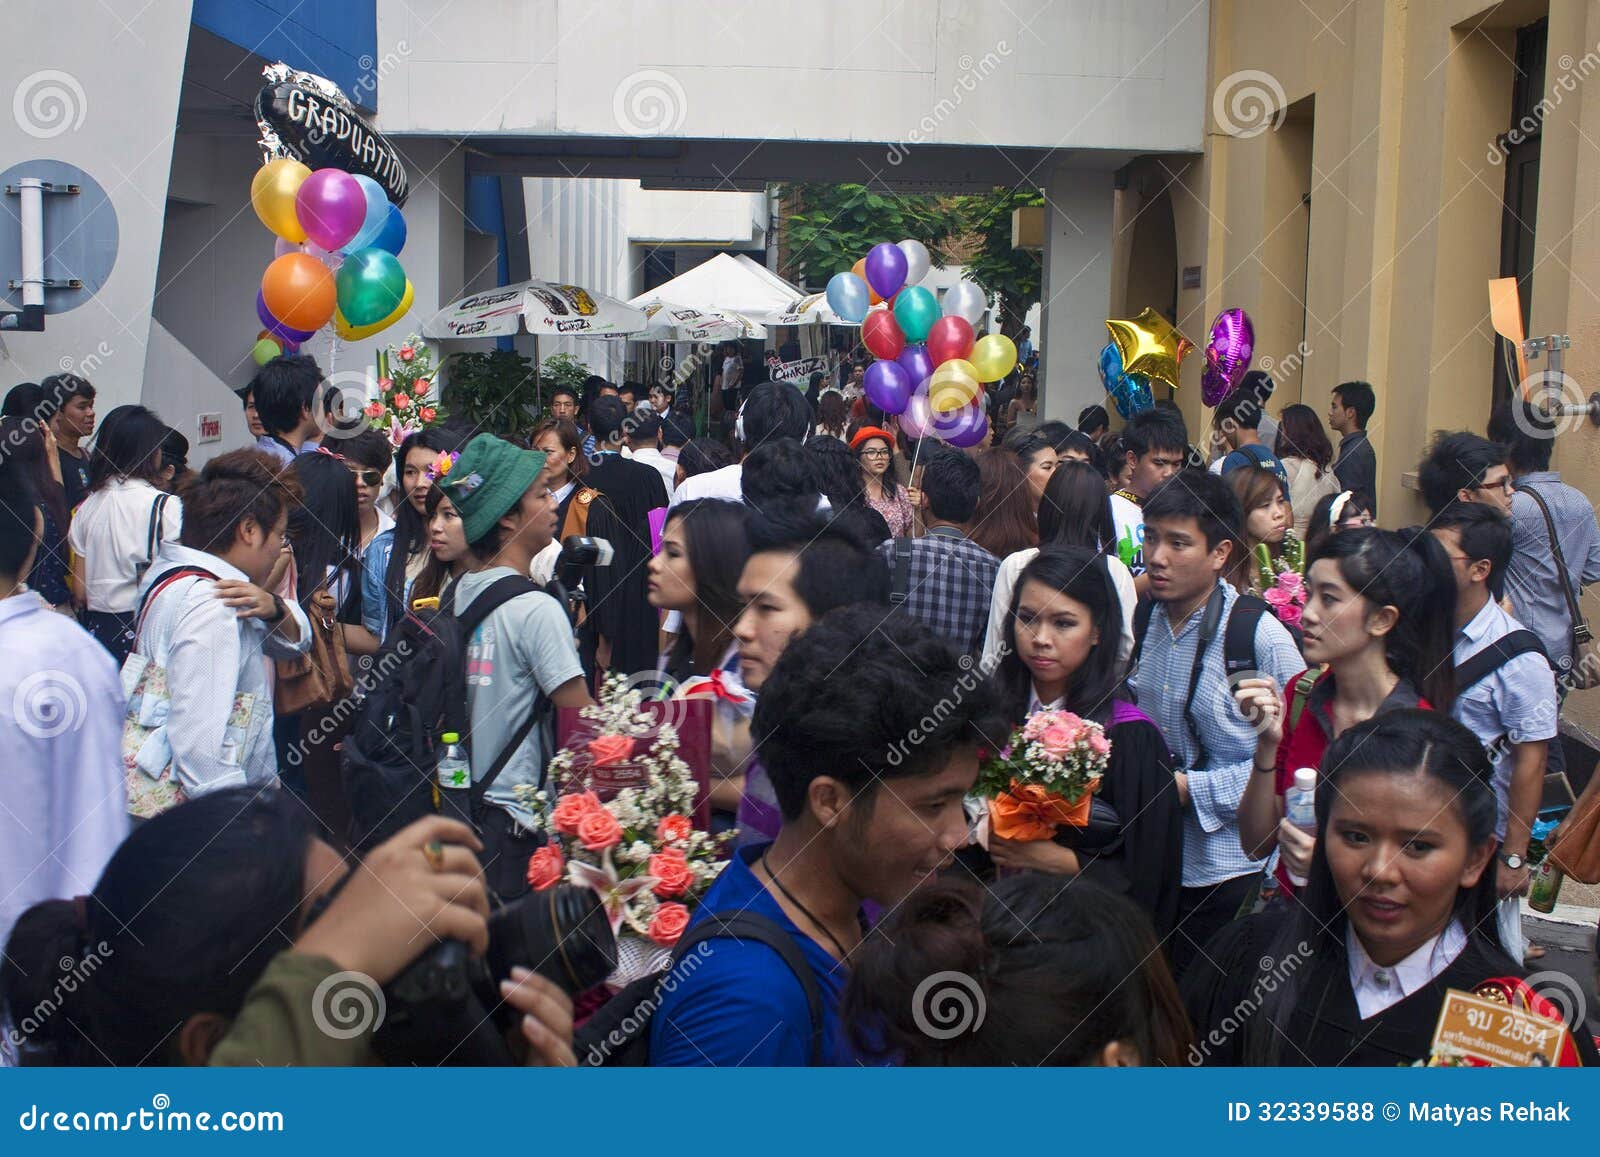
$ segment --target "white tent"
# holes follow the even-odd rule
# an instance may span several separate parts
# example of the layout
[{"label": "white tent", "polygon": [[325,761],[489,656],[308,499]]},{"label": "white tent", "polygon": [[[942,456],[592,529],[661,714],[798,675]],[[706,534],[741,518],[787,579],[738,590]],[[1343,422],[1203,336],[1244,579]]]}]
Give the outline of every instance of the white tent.
[{"label": "white tent", "polygon": [[792,309],[800,295],[794,288],[749,259],[720,253],[707,261],[631,300],[630,304],[639,308],[658,301],[705,312],[732,311],[762,325],[810,325],[820,320],[815,312],[798,312]]},{"label": "white tent", "polygon": [[745,264],[748,269],[784,293],[788,300],[786,314],[807,318],[821,324],[853,327],[859,324],[846,321],[837,315],[827,303],[825,293],[804,294],[799,288],[765,266],[746,255],[740,253],[736,259]]},{"label": "white tent", "polygon": [[423,329],[423,336],[434,339],[511,336],[522,330],[535,335],[555,335],[571,337],[593,337],[639,333],[647,327],[644,311],[614,298],[571,285],[532,280],[470,295],[442,309]]},{"label": "white tent", "polygon": [[647,327],[643,333],[634,335],[635,339],[668,342],[712,342],[749,339],[764,339],[767,335],[766,328],[745,315],[731,310],[705,310],[689,307],[673,302],[656,299],[642,305],[647,318]]}]

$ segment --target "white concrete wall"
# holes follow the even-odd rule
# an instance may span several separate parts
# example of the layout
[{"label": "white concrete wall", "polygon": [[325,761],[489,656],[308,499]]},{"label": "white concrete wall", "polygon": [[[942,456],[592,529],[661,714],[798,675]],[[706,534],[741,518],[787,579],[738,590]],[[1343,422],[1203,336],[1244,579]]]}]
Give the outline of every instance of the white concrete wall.
[{"label": "white concrete wall", "polygon": [[763,244],[767,220],[767,198],[765,194],[718,191],[644,189],[636,182],[623,182],[625,189],[624,205],[628,238],[637,242],[698,243],[726,246],[758,246]]},{"label": "white concrete wall", "polygon": [[[107,283],[89,301],[65,313],[48,316],[44,333],[0,333],[0,388],[67,370],[81,372],[97,385],[99,412],[140,400],[179,92],[189,27],[190,3],[172,0],[152,5],[139,16],[138,35],[112,36],[110,14],[87,1],[11,0],[4,8],[4,34],[0,34],[0,76],[10,100],[0,121],[0,168],[42,157],[80,166],[105,188],[116,211],[119,236],[117,259]],[[18,254],[5,254],[7,276],[17,276]]]},{"label": "white concrete wall", "polygon": [[[634,295],[634,275],[630,265],[626,208],[629,182],[602,179],[526,178],[523,183],[531,271],[536,279],[574,284],[624,300]],[[542,337],[537,344],[539,360],[556,353],[569,353],[583,360],[595,373],[619,378],[625,355],[622,343],[613,340]]]},{"label": "white concrete wall", "polygon": [[831,140],[1198,151],[1202,145],[1209,5],[1202,0],[1057,0],[1018,6],[986,0],[769,0],[736,6],[652,0],[378,0],[381,125],[387,132],[648,135],[713,139]]},{"label": "white concrete wall", "polygon": [[1041,355],[1040,399],[1045,417],[1074,421],[1082,406],[1107,400],[1097,372],[1097,355],[1109,339],[1105,325],[1110,295],[1113,194],[1111,173],[1070,169],[1062,165],[1054,171],[1044,190],[1047,200],[1047,229],[1044,256],[1044,299],[1033,337]]}]

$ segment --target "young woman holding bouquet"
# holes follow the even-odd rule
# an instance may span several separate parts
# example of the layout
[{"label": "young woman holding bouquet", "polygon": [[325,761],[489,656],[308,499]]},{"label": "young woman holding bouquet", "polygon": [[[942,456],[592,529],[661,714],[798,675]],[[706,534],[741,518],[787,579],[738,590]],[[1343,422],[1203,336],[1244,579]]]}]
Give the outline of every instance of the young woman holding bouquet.
[{"label": "young woman holding bouquet", "polygon": [[1152,916],[1159,936],[1168,933],[1176,916],[1182,857],[1182,817],[1168,746],[1154,722],[1119,693],[1126,671],[1117,654],[1123,621],[1121,605],[1104,556],[1086,548],[1047,546],[1022,570],[1005,624],[1003,658],[995,675],[1012,722],[1019,727],[1038,711],[1067,711],[1101,726],[1111,751],[1086,826],[1060,825],[1053,839],[1006,839],[991,834],[988,850],[997,866],[1066,875],[1082,875],[1131,896]]},{"label": "young woman holding bouquet", "polygon": [[[1485,992],[1551,1020],[1560,1012],[1522,982],[1527,973],[1494,942],[1497,902],[1494,867],[1496,803],[1489,757],[1473,733],[1441,712],[1401,709],[1353,725],[1330,746],[1317,787],[1315,813],[1319,831],[1298,906],[1278,906],[1223,927],[1183,978],[1182,993],[1197,1033],[1194,1062],[1215,1065],[1393,1066],[1427,1062],[1447,989]],[[1552,1038],[1547,1058],[1553,1065],[1600,1064],[1588,1033],[1580,1022],[1570,1042]],[[1240,1004],[1260,1007],[1250,1016],[1238,1018]]]},{"label": "young woman holding bouquet", "polygon": [[1282,852],[1276,875],[1285,892],[1293,892],[1292,875],[1304,878],[1316,839],[1284,820],[1284,795],[1298,768],[1322,768],[1319,776],[1333,773],[1324,756],[1331,742],[1350,727],[1385,711],[1420,707],[1448,711],[1454,698],[1453,651],[1455,592],[1452,564],[1430,533],[1350,530],[1328,539],[1308,567],[1308,600],[1302,615],[1303,653],[1310,668],[1290,683],[1284,696],[1269,679],[1247,678],[1239,681],[1234,697],[1246,719],[1259,720],[1255,768],[1238,809],[1241,847],[1254,858],[1266,858],[1276,846]]},{"label": "young woman holding bouquet", "polygon": [[1292,531],[1293,513],[1276,472],[1263,467],[1251,466],[1233,469],[1223,476],[1238,499],[1245,517],[1245,549],[1231,563],[1227,578],[1239,592],[1260,595],[1274,586],[1277,574],[1302,571],[1304,546]]}]

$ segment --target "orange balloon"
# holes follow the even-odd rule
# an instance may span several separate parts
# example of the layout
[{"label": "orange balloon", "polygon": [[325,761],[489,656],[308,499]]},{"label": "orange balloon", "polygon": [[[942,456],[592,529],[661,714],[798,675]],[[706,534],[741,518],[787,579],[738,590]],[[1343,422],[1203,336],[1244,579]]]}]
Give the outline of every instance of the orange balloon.
[{"label": "orange balloon", "polygon": [[865,270],[865,257],[859,259],[852,267],[852,272],[869,286],[869,305],[876,305],[881,303],[885,300],[871,287],[871,283],[867,280]]},{"label": "orange balloon", "polygon": [[268,311],[283,325],[299,330],[317,330],[332,318],[336,305],[336,287],[334,275],[322,262],[306,253],[289,253],[272,261],[266,269],[260,288]]}]

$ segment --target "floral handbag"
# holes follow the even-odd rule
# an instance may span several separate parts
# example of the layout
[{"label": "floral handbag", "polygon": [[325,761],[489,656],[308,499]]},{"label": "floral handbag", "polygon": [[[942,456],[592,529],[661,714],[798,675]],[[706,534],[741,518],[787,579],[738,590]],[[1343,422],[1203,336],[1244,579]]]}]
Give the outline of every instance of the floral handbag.
[{"label": "floral handbag", "polygon": [[[166,668],[139,651],[137,641],[121,670],[122,689],[126,700],[121,747],[129,814],[144,820],[187,800],[180,781],[173,773],[173,755],[167,732],[170,702]],[[256,695],[235,694],[224,737],[223,752],[248,750],[252,732],[262,724],[263,714],[256,710]],[[153,598],[172,583],[184,578],[215,578],[199,568],[186,568],[160,576],[145,596],[135,632],[136,641]]]}]

